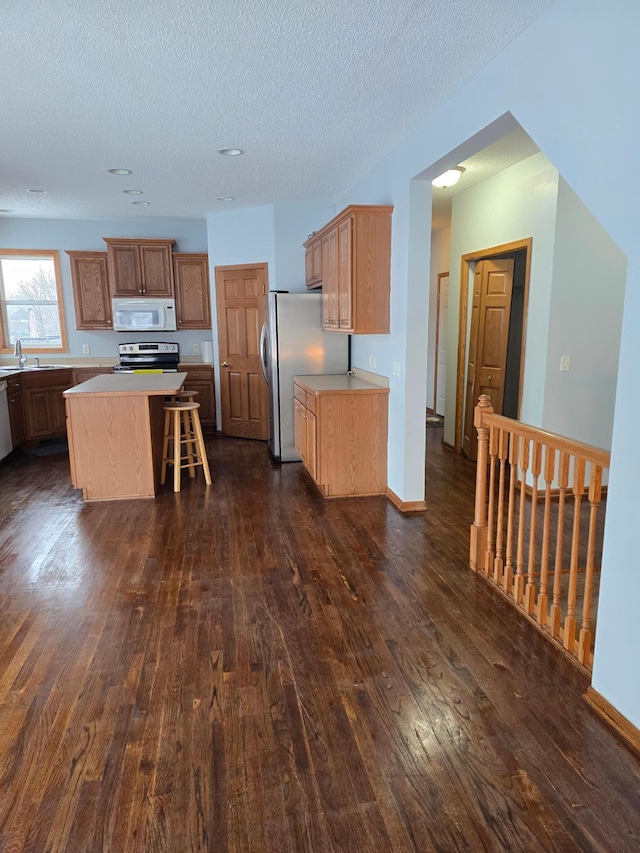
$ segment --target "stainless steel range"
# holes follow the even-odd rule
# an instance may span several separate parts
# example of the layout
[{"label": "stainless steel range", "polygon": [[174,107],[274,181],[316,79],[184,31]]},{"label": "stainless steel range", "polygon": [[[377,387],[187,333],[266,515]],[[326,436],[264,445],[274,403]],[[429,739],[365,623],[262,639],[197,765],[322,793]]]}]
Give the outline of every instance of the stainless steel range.
[{"label": "stainless steel range", "polygon": [[145,372],[160,372],[165,373],[178,371],[179,357],[179,347],[178,343],[161,342],[124,343],[118,346],[119,351],[120,363],[114,367],[114,372],[138,373]]}]

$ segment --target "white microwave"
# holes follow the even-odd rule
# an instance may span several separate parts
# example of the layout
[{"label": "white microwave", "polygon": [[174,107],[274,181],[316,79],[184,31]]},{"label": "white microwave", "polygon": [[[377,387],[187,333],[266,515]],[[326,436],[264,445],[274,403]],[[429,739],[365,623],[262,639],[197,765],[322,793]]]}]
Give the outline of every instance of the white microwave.
[{"label": "white microwave", "polygon": [[176,331],[175,300],[162,298],[133,299],[125,298],[117,298],[112,300],[114,330],[122,332],[153,331]]}]

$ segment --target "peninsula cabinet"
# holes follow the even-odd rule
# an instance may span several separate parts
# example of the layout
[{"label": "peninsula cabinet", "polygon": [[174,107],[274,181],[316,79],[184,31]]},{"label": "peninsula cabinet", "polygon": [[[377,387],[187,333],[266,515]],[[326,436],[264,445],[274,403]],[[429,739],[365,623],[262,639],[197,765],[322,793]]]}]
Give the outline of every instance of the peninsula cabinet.
[{"label": "peninsula cabinet", "polygon": [[179,330],[200,329],[211,329],[210,294],[208,260],[208,254],[173,253],[177,324]]},{"label": "peninsula cabinet", "polygon": [[76,323],[76,329],[81,330],[100,330],[113,329],[113,322],[107,268],[107,252],[67,251],[70,260]]},{"label": "peninsula cabinet", "polygon": [[345,209],[304,244],[307,253],[311,252],[311,262],[306,258],[307,275],[316,273],[313,264],[313,251],[320,250],[320,269],[319,274],[323,292],[322,324],[325,331],[353,334],[382,334],[390,332],[390,271],[392,206],[362,206],[352,205]]},{"label": "peninsula cabinet", "polygon": [[307,470],[325,497],[385,494],[387,483],[387,442],[388,398],[389,389],[349,375],[315,375],[294,377],[294,418],[296,447]]},{"label": "peninsula cabinet", "polygon": [[173,239],[143,239],[103,238],[107,245],[108,274],[111,297],[174,297],[174,286],[172,256]]}]

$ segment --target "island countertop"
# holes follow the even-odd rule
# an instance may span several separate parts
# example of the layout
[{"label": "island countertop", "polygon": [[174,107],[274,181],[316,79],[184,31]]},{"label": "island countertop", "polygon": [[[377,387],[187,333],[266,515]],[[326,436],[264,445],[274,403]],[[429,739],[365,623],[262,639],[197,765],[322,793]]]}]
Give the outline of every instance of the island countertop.
[{"label": "island countertop", "polygon": [[87,396],[134,395],[154,396],[158,395],[167,396],[177,393],[187,377],[187,373],[119,373],[98,375],[63,392],[65,397]]}]

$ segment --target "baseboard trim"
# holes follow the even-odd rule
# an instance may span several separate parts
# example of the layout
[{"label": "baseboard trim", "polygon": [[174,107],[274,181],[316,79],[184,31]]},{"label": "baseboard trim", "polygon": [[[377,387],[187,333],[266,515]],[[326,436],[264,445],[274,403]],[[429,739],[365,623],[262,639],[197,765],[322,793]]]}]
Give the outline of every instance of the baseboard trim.
[{"label": "baseboard trim", "polygon": [[451,444],[443,439],[442,443],[443,447],[448,450],[453,452],[457,452],[455,445]]},{"label": "baseboard trim", "polygon": [[427,509],[425,501],[404,502],[387,486],[386,492],[386,496],[399,511],[404,512],[417,512],[424,511]]},{"label": "baseboard trim", "polygon": [[640,730],[636,727],[613,706],[597,691],[593,687],[589,686],[583,697],[592,710],[602,718],[636,754],[640,756]]}]

